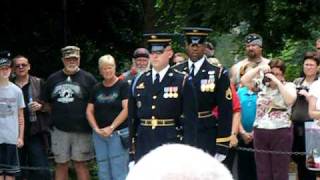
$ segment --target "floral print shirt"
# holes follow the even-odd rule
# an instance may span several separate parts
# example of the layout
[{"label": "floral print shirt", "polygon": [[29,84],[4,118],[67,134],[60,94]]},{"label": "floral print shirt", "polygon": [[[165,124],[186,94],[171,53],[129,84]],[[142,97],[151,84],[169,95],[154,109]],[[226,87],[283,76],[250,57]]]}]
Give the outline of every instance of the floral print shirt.
[{"label": "floral print shirt", "polygon": [[[291,106],[289,106],[285,103],[284,99],[277,88],[276,89],[272,89],[268,87],[264,86],[260,92],[258,93],[257,104],[256,118],[254,123],[254,127],[261,129],[272,129],[287,128],[291,126],[290,116],[291,114]],[[286,83],[285,86],[294,86],[294,84],[292,83]]]}]

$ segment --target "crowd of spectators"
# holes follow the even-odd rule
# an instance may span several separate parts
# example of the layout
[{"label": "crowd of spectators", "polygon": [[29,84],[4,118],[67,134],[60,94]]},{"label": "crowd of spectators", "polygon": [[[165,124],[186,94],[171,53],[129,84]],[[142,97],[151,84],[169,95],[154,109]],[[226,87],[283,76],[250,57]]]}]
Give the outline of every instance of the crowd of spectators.
[{"label": "crowd of spectators", "polygon": [[[287,152],[306,152],[305,141],[305,123],[320,119],[320,80],[318,80],[319,52],[308,51],[303,55],[301,77],[297,77],[292,83],[285,80],[286,64],[280,59],[269,60],[263,56],[263,38],[255,33],[247,35],[244,42],[246,58],[236,63],[227,71],[219,60],[214,57],[214,46],[210,43],[201,41],[196,45],[191,40],[187,46],[189,56],[180,52],[174,54],[170,46],[165,46],[161,52],[155,52],[149,49],[139,48],[134,51],[131,69],[116,77],[116,60],[109,54],[99,57],[98,68],[103,81],[98,82],[92,74],[80,68],[80,48],[75,46],[67,46],[61,49],[63,68],[49,76],[46,80],[30,75],[31,65],[30,60],[22,54],[12,58],[9,52],[2,52],[0,59],[0,132],[0,179],[49,179],[66,180],[69,176],[69,166],[73,164],[78,179],[83,180],[91,179],[87,162],[95,158],[98,168],[98,177],[102,180],[125,179],[129,172],[128,179],[147,179],[152,176],[149,171],[168,165],[183,168],[176,170],[177,174],[167,172],[159,174],[167,179],[176,179],[175,176],[184,177],[179,173],[192,174],[188,166],[192,167],[206,156],[217,157],[232,171],[232,165],[237,164],[237,180],[281,180],[288,179],[289,164],[292,159],[297,165],[297,180],[312,180],[317,178],[316,172],[310,170],[305,156],[286,154],[261,153],[261,150]],[[168,67],[171,56],[177,68],[192,59],[195,47],[202,43],[204,48],[201,57],[194,58],[206,61],[221,70],[220,75],[231,78],[224,97],[232,101],[233,109],[229,111],[234,118],[228,130],[228,137],[219,138],[219,134],[216,142],[226,143],[231,148],[241,147],[252,148],[256,152],[234,151],[222,151],[223,159],[216,155],[215,149],[204,155],[188,146],[164,146],[148,154],[149,151],[166,142],[156,145],[142,154],[133,170],[129,174],[130,148],[133,142],[129,138],[130,125],[128,101],[133,85],[148,86],[141,81],[134,85],[135,79],[161,65],[160,72]],[[55,175],[50,174],[48,154],[51,150],[53,154],[55,163]],[[144,102],[144,97],[138,95],[134,104],[136,113]],[[152,133],[147,133],[142,144],[138,146],[143,147],[153,138]],[[207,163],[225,171],[218,162],[208,159]],[[296,109],[306,114],[306,118],[295,118]],[[20,166],[42,167],[38,170],[21,170]],[[214,117],[226,116],[217,109],[212,109]],[[165,55],[170,54],[161,62],[154,60],[155,56]],[[221,175],[222,179],[232,179],[227,168],[225,175]],[[211,169],[207,175],[220,176],[218,172]],[[297,108],[301,100],[306,104],[303,108]],[[150,164],[151,160],[166,163],[164,164]],[[192,77],[188,80],[202,87]],[[320,49],[320,39],[316,43],[316,49]],[[175,76],[176,70],[170,69],[171,74]],[[188,114],[181,111],[178,117]],[[177,155],[168,160],[172,153]],[[138,133],[144,128],[138,126]],[[189,97],[185,96],[180,105]],[[234,156],[239,157],[234,162]],[[170,109],[177,112],[177,109]]]}]

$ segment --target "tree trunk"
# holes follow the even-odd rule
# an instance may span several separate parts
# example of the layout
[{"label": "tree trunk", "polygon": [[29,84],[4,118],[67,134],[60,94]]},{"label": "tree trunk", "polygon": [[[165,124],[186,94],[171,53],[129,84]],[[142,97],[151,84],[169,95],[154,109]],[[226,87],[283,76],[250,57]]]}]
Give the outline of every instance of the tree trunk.
[{"label": "tree trunk", "polygon": [[156,2],[156,0],[143,0],[144,12],[144,26],[143,31],[146,32],[150,33],[151,32],[155,32],[155,30],[156,14],[154,6]]}]

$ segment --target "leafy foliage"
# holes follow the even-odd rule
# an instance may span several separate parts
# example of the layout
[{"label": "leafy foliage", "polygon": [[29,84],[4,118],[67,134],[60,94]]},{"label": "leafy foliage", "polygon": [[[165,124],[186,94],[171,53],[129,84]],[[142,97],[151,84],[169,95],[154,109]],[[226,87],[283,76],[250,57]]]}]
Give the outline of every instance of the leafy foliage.
[{"label": "leafy foliage", "polygon": [[[320,36],[320,15],[320,0],[268,0],[264,1],[242,0],[235,1],[229,0],[202,1],[194,0],[124,0],[110,1],[84,0],[37,1],[2,0],[0,4],[2,8],[0,15],[1,40],[0,49],[10,49],[15,54],[23,54],[29,57],[33,65],[32,69],[34,74],[45,77],[62,66],[60,59],[60,48],[65,45],[76,44],[82,48],[82,67],[97,74],[96,63],[98,58],[102,55],[108,53],[116,58],[118,65],[118,72],[129,66],[133,50],[140,46],[144,46],[142,34],[150,31],[181,33],[181,27],[188,26],[206,26],[214,29],[214,33],[210,36],[210,40],[216,42],[217,50],[217,57],[228,66],[232,65],[235,57],[242,58],[243,52],[242,39],[247,32],[255,32],[261,34],[264,38],[264,51],[267,56],[284,58],[291,65],[299,66],[298,61],[304,51],[311,48],[315,39]],[[175,51],[183,51],[184,45],[182,38],[177,37],[177,41],[174,45]],[[49,71],[43,68],[45,66],[50,66]],[[293,72],[288,76],[294,76]]]}]

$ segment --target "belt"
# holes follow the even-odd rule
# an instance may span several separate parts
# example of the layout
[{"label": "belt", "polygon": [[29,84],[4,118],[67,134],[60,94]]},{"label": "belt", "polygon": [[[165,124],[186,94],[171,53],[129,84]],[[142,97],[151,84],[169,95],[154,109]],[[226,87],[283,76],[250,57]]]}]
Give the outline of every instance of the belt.
[{"label": "belt", "polygon": [[201,111],[203,112],[198,112],[198,118],[201,118],[199,119],[203,118],[212,117],[213,115],[212,116],[212,111]]},{"label": "belt", "polygon": [[[201,111],[203,112],[198,112],[198,117],[199,119],[203,118],[212,117],[213,116],[211,111]],[[184,115],[183,114],[179,117],[184,118]]]},{"label": "belt", "polygon": [[216,143],[220,143],[229,142],[231,138],[231,136],[226,137],[218,138],[216,140]]},{"label": "belt", "polygon": [[173,119],[158,119],[152,118],[154,119],[140,119],[141,125],[144,126],[151,126],[153,130],[154,129],[158,126],[175,126],[175,120]]}]

